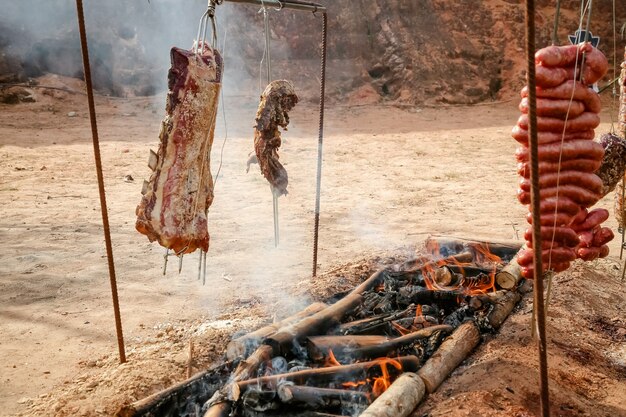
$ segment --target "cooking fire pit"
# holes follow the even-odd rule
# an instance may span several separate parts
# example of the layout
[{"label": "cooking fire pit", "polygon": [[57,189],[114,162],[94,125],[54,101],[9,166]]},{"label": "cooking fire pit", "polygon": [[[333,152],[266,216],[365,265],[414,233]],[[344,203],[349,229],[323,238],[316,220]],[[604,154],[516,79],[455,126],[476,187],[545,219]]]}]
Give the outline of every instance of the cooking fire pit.
[{"label": "cooking fire pit", "polygon": [[297,314],[231,341],[227,347],[226,362],[159,393],[121,409],[117,416],[239,416],[250,417],[273,416],[389,416],[408,415],[427,393],[432,393],[480,341],[481,334],[496,331],[521,297],[514,289],[501,289],[496,282],[517,283],[519,276],[510,262],[521,247],[519,243],[500,243],[431,236],[425,243],[425,250],[418,257],[380,269],[349,293],[336,295],[334,303],[315,303]]}]

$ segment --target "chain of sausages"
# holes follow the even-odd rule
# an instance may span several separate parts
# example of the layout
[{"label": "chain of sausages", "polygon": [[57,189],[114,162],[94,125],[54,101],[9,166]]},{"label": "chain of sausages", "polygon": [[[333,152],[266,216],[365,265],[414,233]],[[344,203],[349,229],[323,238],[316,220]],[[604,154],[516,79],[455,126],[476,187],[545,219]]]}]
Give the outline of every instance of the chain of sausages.
[{"label": "chain of sausages", "polygon": [[[535,56],[536,66],[537,118],[540,198],[541,244],[544,273],[547,269],[559,272],[566,270],[575,259],[591,260],[609,255],[607,243],[613,238],[612,230],[600,226],[608,217],[608,212],[603,209],[587,210],[603,196],[603,182],[594,172],[600,167],[604,153],[602,145],[593,141],[595,128],[599,125],[601,105],[599,95],[586,86],[594,83],[604,76],[608,68],[608,63],[604,55],[589,43],[576,45],[550,46],[537,51]],[[519,108],[522,114],[512,132],[513,137],[521,146],[515,151],[521,178],[517,195],[519,202],[525,205],[530,205],[530,168],[528,142],[529,111],[528,86],[522,90]],[[528,248],[520,253],[517,260],[526,278],[533,278],[533,253],[532,228],[524,234]],[[532,225],[532,216],[529,211],[527,222]]]}]

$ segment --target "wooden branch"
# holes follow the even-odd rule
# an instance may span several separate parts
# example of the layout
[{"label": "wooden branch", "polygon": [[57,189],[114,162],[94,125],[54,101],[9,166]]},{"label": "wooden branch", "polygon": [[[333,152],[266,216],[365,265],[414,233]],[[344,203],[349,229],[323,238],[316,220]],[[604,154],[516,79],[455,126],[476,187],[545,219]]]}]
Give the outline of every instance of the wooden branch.
[{"label": "wooden branch", "polygon": [[363,300],[363,293],[375,287],[383,281],[385,271],[381,269],[373,274],[350,293],[342,299],[331,305],[319,312],[283,329],[266,339],[265,343],[269,344],[273,349],[275,354],[284,355],[290,354],[293,347],[294,342],[302,343],[305,337],[322,334],[332,327],[338,325],[344,317],[359,306]]},{"label": "wooden branch", "polygon": [[385,326],[390,322],[402,318],[415,316],[415,308],[407,308],[407,309],[399,312],[382,314],[342,324],[336,328],[336,333],[344,335],[352,334],[351,335],[377,331],[379,327]]},{"label": "wooden branch", "polygon": [[194,376],[131,404],[124,405],[116,412],[115,417],[137,417],[144,416],[165,415],[167,410],[174,408],[179,404],[184,403],[196,403],[201,406],[211,395],[218,388],[223,384],[227,377],[231,364],[226,363],[195,374]]},{"label": "wooden branch", "polygon": [[310,358],[315,361],[319,361],[329,356],[330,350],[337,357],[344,357],[356,349],[368,346],[375,346],[388,341],[389,337],[376,335],[363,335],[357,336],[351,335],[347,336],[339,335],[332,336],[313,336],[306,339],[307,349]]},{"label": "wooden branch", "polygon": [[279,385],[277,392],[281,402],[288,404],[293,403],[302,404],[314,409],[325,408],[333,406],[339,406],[343,403],[369,404],[368,394],[364,392],[338,389],[322,388],[307,386],[300,386],[287,383]]},{"label": "wooden branch", "polygon": [[437,332],[441,332],[446,334],[452,332],[453,328],[447,325],[436,325],[401,336],[376,345],[368,346],[364,346],[356,348],[349,353],[352,360],[369,359],[384,357],[389,357],[397,354],[399,349],[403,347],[408,346],[420,340],[427,339]]},{"label": "wooden branch", "polygon": [[[458,253],[470,249],[476,252],[476,247],[481,246],[489,250],[489,252],[501,258],[509,258],[518,252],[523,243],[511,240],[493,241],[486,241],[462,238],[458,237],[441,235],[431,235],[425,241],[425,248],[429,251],[439,255],[445,256],[446,253]],[[447,250],[444,251],[440,250],[443,248]]]},{"label": "wooden branch", "polygon": [[317,302],[310,305],[303,310],[295,314],[284,319],[261,328],[231,341],[228,345],[226,351],[226,357],[230,360],[234,360],[241,357],[246,358],[261,344],[264,339],[270,336],[278,331],[282,328],[293,324],[326,308],[328,304]]},{"label": "wooden branch", "polygon": [[[391,359],[383,359],[346,365],[310,369],[294,372],[267,376],[241,381],[234,384],[237,388],[231,393],[231,397],[235,400],[239,399],[240,394],[245,391],[248,387],[262,385],[276,385],[280,382],[285,381],[289,381],[299,385],[308,384],[319,385],[328,384],[332,382],[343,382],[364,380],[369,376],[382,376],[381,365],[385,364],[389,372],[393,374],[396,370],[393,364],[394,361],[400,364],[404,372],[414,372],[420,367],[420,359],[415,356],[405,356]],[[396,371],[399,373],[403,371]]]},{"label": "wooden branch", "polygon": [[359,417],[406,417],[415,409],[425,396],[425,385],[421,378],[414,373],[406,372],[396,379],[389,388],[374,401]]},{"label": "wooden branch", "polygon": [[[504,289],[510,290],[516,287],[522,277],[521,273],[521,269],[517,261],[517,254],[501,271],[496,274],[496,281],[499,286]],[[525,244],[518,252],[518,253],[527,248]]]},{"label": "wooden branch", "polygon": [[474,322],[466,322],[459,326],[450,337],[445,340],[437,350],[418,372],[418,374],[423,380],[428,393],[434,392],[445,379],[469,354],[480,342],[480,332]]}]

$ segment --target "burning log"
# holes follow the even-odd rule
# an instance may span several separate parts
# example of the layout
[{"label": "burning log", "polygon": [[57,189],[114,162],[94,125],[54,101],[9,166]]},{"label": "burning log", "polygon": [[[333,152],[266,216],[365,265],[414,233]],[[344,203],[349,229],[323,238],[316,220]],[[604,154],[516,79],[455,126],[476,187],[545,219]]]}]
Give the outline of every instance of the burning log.
[{"label": "burning log", "polygon": [[[521,278],[522,278],[520,266],[517,261],[517,254],[501,271],[496,274],[496,281],[499,286],[504,289],[510,290],[516,287]],[[518,253],[528,248],[524,245],[519,251]]]},{"label": "burning log", "polygon": [[481,253],[481,251],[486,250],[490,253],[497,256],[502,259],[511,259],[520,249],[523,243],[515,241],[485,241],[461,238],[458,237],[433,235],[427,238],[425,242],[425,248],[430,252],[442,256],[446,256],[452,253],[458,253],[470,249],[471,251]]},{"label": "burning log", "polygon": [[457,328],[452,335],[444,341],[434,354],[417,373],[423,380],[428,393],[434,392],[445,379],[469,354],[480,342],[480,331],[474,322],[466,322]]},{"label": "burning log", "polygon": [[420,359],[415,356],[404,356],[392,359],[386,358],[371,361],[352,364],[311,369],[288,373],[267,376],[241,381],[234,384],[230,397],[234,400],[238,400],[243,392],[250,387],[271,385],[277,386],[279,382],[286,381],[292,382],[297,385],[309,384],[320,385],[328,384],[334,382],[343,382],[359,380],[364,380],[369,377],[382,375],[383,371],[382,368],[392,364],[391,368],[396,369],[397,366],[401,367],[402,371],[397,370],[397,374],[403,371],[413,372],[419,368],[420,364]]},{"label": "burning log", "polygon": [[435,325],[408,334],[403,336],[388,340],[378,345],[364,346],[356,348],[350,352],[351,357],[353,360],[377,358],[381,357],[390,356],[397,354],[403,348],[425,339],[429,338],[438,332],[445,334],[451,333],[453,329],[451,326],[445,325]]},{"label": "burning log", "polygon": [[227,345],[226,356],[229,360],[233,360],[237,358],[247,358],[262,342],[266,338],[277,332],[282,328],[293,324],[322,310],[328,306],[325,303],[317,302],[312,304],[303,310],[278,322],[268,325],[238,338],[234,339]]},{"label": "burning log", "polygon": [[407,298],[411,304],[448,304],[457,305],[463,300],[463,293],[460,291],[452,290],[448,291],[442,290],[428,290],[422,288],[421,290],[413,293]]},{"label": "burning log", "polygon": [[382,336],[326,336],[309,338],[309,355],[313,358],[318,360],[327,357],[332,352],[335,357],[349,359],[353,361],[364,359],[369,359],[395,356],[401,348],[430,337],[436,332],[449,333],[454,329],[450,326],[442,325],[436,325],[392,339]]},{"label": "burning log", "polygon": [[415,308],[410,307],[402,311],[394,313],[378,315],[342,324],[336,328],[336,333],[344,335],[354,335],[377,331],[379,328],[384,327],[389,323],[393,321],[415,315]]},{"label": "burning log", "polygon": [[415,409],[425,396],[425,385],[421,378],[414,373],[406,372],[396,379],[391,386],[370,405],[359,417],[406,417]]},{"label": "burning log", "polygon": [[379,270],[372,275],[357,287],[347,296],[319,312],[283,329],[266,339],[265,343],[271,346],[275,354],[285,355],[291,353],[294,342],[302,342],[303,339],[309,336],[323,334],[330,328],[339,324],[342,319],[361,304],[363,300],[363,293],[374,288],[382,282],[384,277],[384,270]]},{"label": "burning log", "polygon": [[374,335],[348,336],[334,335],[336,336],[314,336],[307,338],[307,349],[310,358],[315,361],[319,361],[329,356],[331,350],[335,357],[344,357],[351,354],[355,349],[371,346],[376,346],[386,342],[390,339],[385,336]]},{"label": "burning log", "polygon": [[289,383],[284,383],[279,385],[277,392],[279,398],[283,403],[290,404],[294,403],[314,409],[337,407],[343,404],[369,404],[368,394],[364,392],[339,389],[323,388],[307,386],[300,386]]},{"label": "burning log", "polygon": [[454,273],[462,275],[464,277],[470,277],[477,276],[483,274],[488,276],[494,272],[494,267],[486,267],[474,265],[463,266],[457,265],[448,265],[447,268]]}]

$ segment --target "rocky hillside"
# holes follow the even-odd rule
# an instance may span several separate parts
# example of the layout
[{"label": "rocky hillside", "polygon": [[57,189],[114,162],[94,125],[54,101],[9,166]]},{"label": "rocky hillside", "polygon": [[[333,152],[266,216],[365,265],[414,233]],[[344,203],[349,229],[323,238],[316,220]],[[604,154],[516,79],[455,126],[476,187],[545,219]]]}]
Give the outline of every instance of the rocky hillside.
[{"label": "rocky hillside", "polygon": [[[329,46],[328,92],[331,99],[356,103],[386,100],[408,103],[473,103],[507,97],[520,88],[524,78],[524,3],[520,0],[319,0],[329,8]],[[170,46],[190,44],[195,35],[199,17],[206,1],[145,0],[133,2],[112,0],[107,2],[87,2],[86,7],[96,85],[104,93],[118,95],[149,95],[164,89]],[[0,82],[23,80],[48,72],[81,77],[80,53],[72,0],[49,0],[54,12],[40,11],[44,16],[25,19],[26,14],[42,3],[33,0],[10,3],[0,20]],[[294,79],[309,98],[315,97],[319,76],[320,17],[305,13],[271,10],[273,77]],[[256,91],[259,84],[259,65],[263,52],[262,18],[255,6],[226,4],[218,7],[220,44],[225,50],[227,67],[225,83],[231,88]],[[590,29],[601,37],[600,49],[613,61],[612,3],[608,1],[595,2]],[[539,0],[537,17],[537,46],[549,44],[554,18],[554,1]],[[564,43],[578,25],[580,1],[563,0],[559,31],[560,42]],[[626,6],[617,2],[617,30],[626,22]],[[617,34],[617,56],[621,57],[625,42]]]}]

